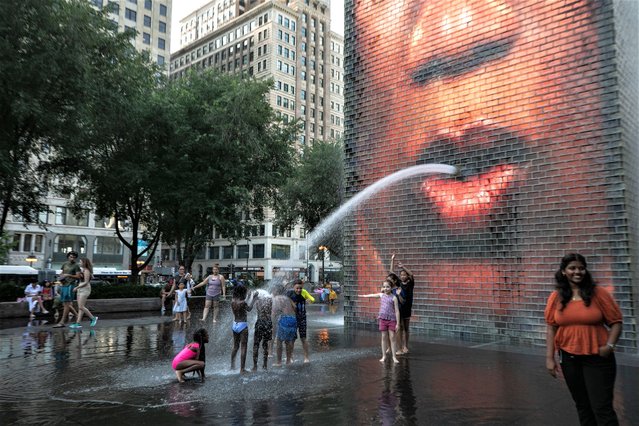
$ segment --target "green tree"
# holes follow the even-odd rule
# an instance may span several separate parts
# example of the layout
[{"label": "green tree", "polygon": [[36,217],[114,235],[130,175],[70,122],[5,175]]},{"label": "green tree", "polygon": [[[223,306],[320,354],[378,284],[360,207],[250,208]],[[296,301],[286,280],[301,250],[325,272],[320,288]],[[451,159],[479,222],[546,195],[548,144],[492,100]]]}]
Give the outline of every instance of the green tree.
[{"label": "green tree", "polygon": [[157,181],[162,183],[162,197],[163,241],[177,246],[179,262],[190,268],[197,253],[211,238],[214,227],[233,243],[247,232],[244,226],[246,219],[261,220],[264,207],[274,199],[279,182],[283,181],[290,170],[293,153],[292,145],[299,127],[293,124],[286,125],[277,119],[267,99],[272,82],[218,73],[211,70],[199,73],[193,72],[171,83],[165,92],[166,104],[175,127],[174,140],[163,147],[164,167]]},{"label": "green tree", "polygon": [[[312,231],[324,219],[341,204],[343,197],[344,159],[343,146],[341,141],[316,141],[311,145],[305,147],[297,165],[291,175],[280,188],[277,202],[275,208],[278,226],[290,227],[300,221],[308,231]],[[340,253],[340,238],[333,236],[330,243],[331,251],[335,253]],[[326,241],[318,241],[317,245],[329,243]]]},{"label": "green tree", "polygon": [[51,161],[61,153],[63,147],[82,137],[86,111],[91,105],[91,96],[99,91],[102,81],[101,77],[112,61],[114,52],[119,52],[127,41],[125,36],[115,34],[112,24],[100,13],[93,10],[85,0],[3,0],[0,4],[0,220],[0,231],[4,229],[10,211],[21,215],[26,222],[37,223],[39,212],[45,209],[43,198],[48,192],[51,179]]},{"label": "green tree", "polygon": [[[133,51],[123,53],[113,65],[107,79],[109,92],[103,93],[96,105],[95,112],[85,124],[85,133],[92,142],[81,146],[76,146],[73,154],[77,153],[77,167],[70,170],[62,192],[72,196],[72,205],[77,210],[93,208],[99,216],[115,218],[115,231],[118,238],[130,252],[131,281],[135,282],[139,269],[145,267],[152,259],[160,239],[160,216],[155,208],[158,186],[155,180],[158,175],[160,148],[172,138],[172,130],[157,91],[163,81],[158,71],[145,56]],[[140,237],[150,244],[140,251],[138,244]],[[131,233],[129,238],[125,230]]]}]

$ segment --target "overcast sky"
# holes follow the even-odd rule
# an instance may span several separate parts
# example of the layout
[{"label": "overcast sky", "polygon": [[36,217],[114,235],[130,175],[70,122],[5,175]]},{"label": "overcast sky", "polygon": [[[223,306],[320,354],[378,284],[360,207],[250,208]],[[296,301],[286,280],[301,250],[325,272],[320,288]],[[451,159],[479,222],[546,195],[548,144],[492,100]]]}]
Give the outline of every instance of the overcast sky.
[{"label": "overcast sky", "polygon": [[[172,20],[171,43],[171,53],[180,49],[179,42],[180,32],[179,21],[186,16],[198,8],[210,2],[212,0],[174,0],[172,4]],[[343,35],[344,31],[344,0],[329,0],[331,9],[331,29],[336,32]]]}]

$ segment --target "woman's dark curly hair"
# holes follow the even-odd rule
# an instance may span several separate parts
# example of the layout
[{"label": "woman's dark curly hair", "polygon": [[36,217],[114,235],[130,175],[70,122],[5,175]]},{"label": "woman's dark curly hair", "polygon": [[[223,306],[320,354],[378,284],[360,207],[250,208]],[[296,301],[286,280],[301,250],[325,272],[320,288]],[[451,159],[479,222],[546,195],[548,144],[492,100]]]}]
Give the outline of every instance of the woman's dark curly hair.
[{"label": "woman's dark curly hair", "polygon": [[584,274],[584,278],[579,286],[579,293],[586,306],[590,306],[596,285],[587,267],[587,263],[585,257],[577,253],[572,253],[564,256],[561,261],[559,269],[555,274],[555,279],[557,283],[556,288],[560,296],[561,308],[560,310],[563,310],[572,297],[572,290],[567,278],[563,273],[563,272],[572,261],[577,261],[583,264],[586,269]]}]

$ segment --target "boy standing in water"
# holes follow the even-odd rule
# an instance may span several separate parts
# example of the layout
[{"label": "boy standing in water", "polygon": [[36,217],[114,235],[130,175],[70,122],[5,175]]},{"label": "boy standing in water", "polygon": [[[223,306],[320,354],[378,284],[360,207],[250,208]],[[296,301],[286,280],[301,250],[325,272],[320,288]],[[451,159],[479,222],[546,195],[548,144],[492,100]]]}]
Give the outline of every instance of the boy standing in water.
[{"label": "boy standing in water", "polygon": [[286,348],[286,365],[290,364],[292,360],[292,354],[297,333],[297,326],[295,305],[291,299],[283,294],[280,294],[273,297],[272,319],[273,323],[277,323],[277,362],[274,366],[281,366],[282,360],[282,347],[284,342]]},{"label": "boy standing in water", "polygon": [[302,343],[304,354],[304,363],[310,362],[309,356],[308,343],[306,339],[307,329],[306,306],[306,298],[303,294],[303,281],[300,279],[296,279],[293,286],[293,290],[288,293],[288,295],[295,305],[295,309],[297,326],[297,332]]}]

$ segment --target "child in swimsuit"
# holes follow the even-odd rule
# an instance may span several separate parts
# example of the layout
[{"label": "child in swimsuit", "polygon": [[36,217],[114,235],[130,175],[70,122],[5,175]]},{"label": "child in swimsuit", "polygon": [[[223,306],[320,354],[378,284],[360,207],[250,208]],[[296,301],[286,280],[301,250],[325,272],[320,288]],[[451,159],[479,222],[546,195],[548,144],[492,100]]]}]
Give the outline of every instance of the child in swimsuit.
[{"label": "child in swimsuit", "polygon": [[286,349],[287,364],[292,363],[292,355],[294,347],[294,343],[297,335],[297,325],[295,305],[291,299],[283,294],[273,296],[273,309],[272,313],[273,323],[277,322],[277,363],[272,365],[281,367],[283,346],[285,343]]},{"label": "child in swimsuit", "polygon": [[188,372],[195,371],[199,374],[201,379],[204,380],[205,356],[205,345],[210,340],[207,331],[203,328],[196,331],[193,336],[193,342],[185,346],[175,357],[172,362],[172,366],[179,382],[184,382],[184,374]]},{"label": "child in swimsuit", "polygon": [[243,285],[236,285],[233,291],[233,298],[231,303],[231,307],[234,315],[233,330],[234,345],[231,356],[231,369],[235,370],[235,359],[238,351],[241,346],[241,361],[240,374],[248,372],[245,368],[248,340],[248,331],[247,312],[252,309],[253,299],[253,293],[250,294],[247,301],[247,287]]},{"label": "child in swimsuit", "polygon": [[255,301],[254,305],[257,312],[257,318],[254,329],[253,362],[254,362],[253,371],[257,371],[260,343],[262,343],[263,349],[263,369],[267,369],[267,363],[269,351],[269,344],[272,340],[273,328],[273,323],[271,317],[273,301],[271,296],[260,296],[256,294],[254,299]]}]

